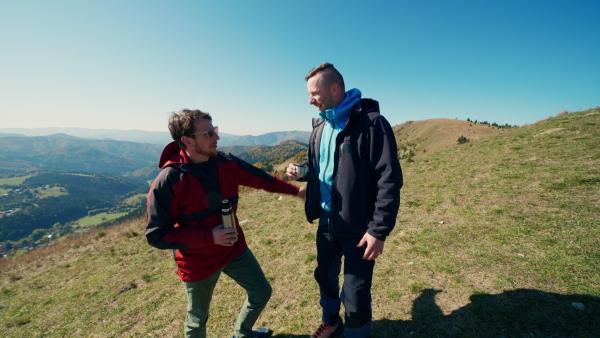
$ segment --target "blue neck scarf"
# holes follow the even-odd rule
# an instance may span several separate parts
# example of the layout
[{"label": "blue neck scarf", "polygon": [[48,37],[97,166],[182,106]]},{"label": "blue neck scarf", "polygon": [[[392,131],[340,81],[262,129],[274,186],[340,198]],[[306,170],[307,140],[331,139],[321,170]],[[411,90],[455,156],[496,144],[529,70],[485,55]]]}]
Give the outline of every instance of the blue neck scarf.
[{"label": "blue neck scarf", "polygon": [[324,120],[332,122],[331,124],[334,129],[343,129],[348,120],[350,108],[352,108],[356,103],[360,101],[362,95],[360,90],[355,88],[346,92],[346,96],[344,100],[339,104],[335,107],[321,112],[319,113],[319,117]]}]

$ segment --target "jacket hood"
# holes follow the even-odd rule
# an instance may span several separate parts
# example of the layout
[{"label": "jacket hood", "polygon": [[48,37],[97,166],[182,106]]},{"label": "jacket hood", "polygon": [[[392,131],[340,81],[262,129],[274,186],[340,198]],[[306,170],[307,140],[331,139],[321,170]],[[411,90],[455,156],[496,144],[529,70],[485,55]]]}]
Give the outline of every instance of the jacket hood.
[{"label": "jacket hood", "polygon": [[161,155],[158,166],[160,169],[164,169],[168,167],[174,167],[184,172],[193,174],[201,179],[215,179],[214,167],[218,162],[217,157],[212,157],[207,161],[200,163],[193,163],[185,151],[179,147],[177,142],[173,141],[165,147]]},{"label": "jacket hood", "polygon": [[366,98],[368,99],[361,99],[359,103],[361,105],[357,108],[360,112],[369,113],[375,112],[379,113],[380,112],[379,105],[378,101],[372,99]]},{"label": "jacket hood", "polygon": [[158,166],[161,170],[168,166],[172,164],[192,163],[184,150],[180,148],[179,144],[175,141],[173,141],[164,148],[159,161]]}]

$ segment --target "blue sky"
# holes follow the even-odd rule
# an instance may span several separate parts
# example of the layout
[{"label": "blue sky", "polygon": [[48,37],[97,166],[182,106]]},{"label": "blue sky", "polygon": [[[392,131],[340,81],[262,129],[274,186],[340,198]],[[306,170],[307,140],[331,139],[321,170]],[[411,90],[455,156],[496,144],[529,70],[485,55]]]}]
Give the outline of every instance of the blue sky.
[{"label": "blue sky", "polygon": [[437,118],[466,119],[520,125],[533,123],[564,111],[586,110],[600,105],[600,1],[583,0],[493,1],[303,1],[281,0],[232,1],[78,0],[16,1],[0,0],[0,128],[75,127],[101,129],[133,129],[165,131],[169,113],[184,108],[197,108],[211,113],[221,132],[240,135],[257,135],[273,131],[310,130],[310,119],[317,115],[316,108],[309,105],[304,75],[321,62],[332,62],[344,76],[347,89],[359,88],[365,97],[378,99],[383,114],[393,126],[407,121]]}]

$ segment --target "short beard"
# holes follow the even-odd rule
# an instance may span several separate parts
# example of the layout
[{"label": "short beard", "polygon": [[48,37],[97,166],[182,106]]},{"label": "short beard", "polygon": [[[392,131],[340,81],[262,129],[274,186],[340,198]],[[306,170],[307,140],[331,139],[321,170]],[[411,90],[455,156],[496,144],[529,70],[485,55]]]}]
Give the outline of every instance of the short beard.
[{"label": "short beard", "polygon": [[199,147],[195,147],[195,152],[201,155],[203,155],[209,157],[209,158],[216,157],[218,156],[217,151],[218,150],[210,151],[206,152],[199,149],[197,148]]}]

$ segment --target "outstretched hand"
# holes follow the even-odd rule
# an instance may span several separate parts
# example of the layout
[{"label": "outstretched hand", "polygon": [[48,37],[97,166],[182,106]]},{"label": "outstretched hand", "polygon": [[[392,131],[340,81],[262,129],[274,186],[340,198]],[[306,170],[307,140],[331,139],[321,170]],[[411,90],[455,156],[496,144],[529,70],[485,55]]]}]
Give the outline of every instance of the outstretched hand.
[{"label": "outstretched hand", "polygon": [[297,171],[296,166],[294,163],[290,163],[286,169],[286,175],[289,181],[294,181],[298,179],[297,175]]},{"label": "outstretched hand", "polygon": [[371,235],[367,231],[357,246],[358,247],[363,247],[366,243],[367,247],[363,256],[363,259],[368,260],[374,260],[384,253],[383,252],[385,242],[377,239]]},{"label": "outstretched hand", "polygon": [[215,244],[225,246],[230,246],[234,245],[238,238],[238,233],[236,228],[223,228],[222,225],[212,229],[213,240]]}]

